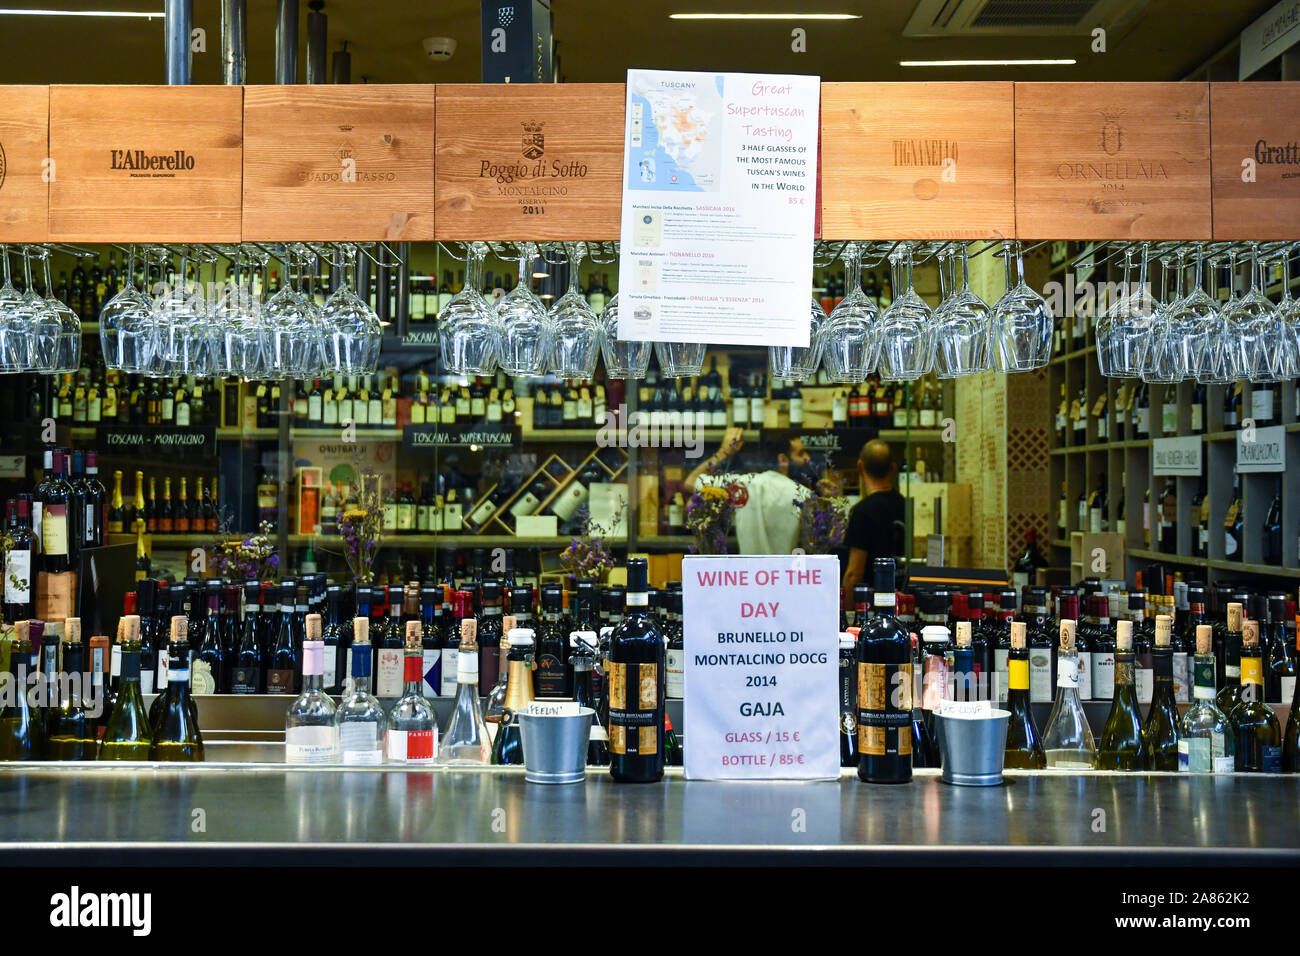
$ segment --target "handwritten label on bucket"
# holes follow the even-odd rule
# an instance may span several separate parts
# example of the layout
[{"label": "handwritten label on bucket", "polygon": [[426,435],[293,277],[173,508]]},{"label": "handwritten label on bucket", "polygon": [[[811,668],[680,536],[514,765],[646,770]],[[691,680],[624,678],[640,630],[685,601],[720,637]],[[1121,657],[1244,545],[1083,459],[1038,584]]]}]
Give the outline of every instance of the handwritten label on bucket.
[{"label": "handwritten label on bucket", "polygon": [[574,701],[534,701],[522,712],[530,716],[550,717],[580,716],[581,705]]},{"label": "handwritten label on bucket", "polygon": [[975,719],[992,717],[992,706],[989,700],[964,701],[944,700],[941,704],[936,713],[946,718],[954,718]]}]

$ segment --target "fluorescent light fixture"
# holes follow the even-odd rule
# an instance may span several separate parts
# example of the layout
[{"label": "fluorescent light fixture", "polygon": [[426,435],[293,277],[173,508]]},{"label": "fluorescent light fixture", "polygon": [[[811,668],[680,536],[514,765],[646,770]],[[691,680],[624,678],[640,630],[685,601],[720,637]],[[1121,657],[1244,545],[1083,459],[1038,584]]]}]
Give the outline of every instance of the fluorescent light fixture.
[{"label": "fluorescent light fixture", "polygon": [[843,13],[674,13],[669,15],[669,19],[682,20],[845,20],[860,19],[862,15]]},{"label": "fluorescent light fixture", "polygon": [[903,67],[967,67],[1024,66],[1050,66],[1077,65],[1077,59],[987,59],[921,60],[907,60],[899,61],[899,65]]},{"label": "fluorescent light fixture", "polygon": [[75,17],[128,18],[159,19],[164,18],[164,12],[91,10],[87,11],[79,10],[64,10],[29,8],[0,8],[0,15],[28,16]]}]

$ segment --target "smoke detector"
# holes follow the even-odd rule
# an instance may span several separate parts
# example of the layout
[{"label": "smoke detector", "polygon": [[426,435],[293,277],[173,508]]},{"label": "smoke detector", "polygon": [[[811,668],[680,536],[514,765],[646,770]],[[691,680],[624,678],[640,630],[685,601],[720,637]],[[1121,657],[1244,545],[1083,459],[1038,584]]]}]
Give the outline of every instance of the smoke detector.
[{"label": "smoke detector", "polygon": [[457,47],[457,42],[454,38],[446,37],[425,37],[422,42],[423,47],[428,57],[432,60],[439,62],[450,60],[453,56]]}]

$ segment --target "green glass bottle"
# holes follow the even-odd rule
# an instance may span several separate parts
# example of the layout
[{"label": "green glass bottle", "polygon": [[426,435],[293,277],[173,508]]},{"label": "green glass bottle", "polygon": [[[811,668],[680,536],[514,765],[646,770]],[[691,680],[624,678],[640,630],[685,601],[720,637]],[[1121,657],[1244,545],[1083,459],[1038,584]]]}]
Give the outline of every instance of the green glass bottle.
[{"label": "green glass bottle", "polygon": [[24,620],[15,622],[10,652],[9,672],[11,689],[5,697],[13,701],[0,709],[0,761],[25,761],[42,759],[44,755],[44,743],[43,724],[38,712],[32,705],[28,696],[28,677],[32,662],[32,646],[29,629],[30,623]]},{"label": "green glass bottle", "polygon": [[1173,672],[1173,650],[1171,644],[1171,618],[1167,615],[1158,615],[1155,620],[1155,646],[1152,653],[1153,665],[1153,695],[1143,731],[1143,740],[1148,768],[1157,771],[1177,771],[1179,767],[1179,752],[1178,743],[1180,720],[1174,693]]},{"label": "green glass bottle", "polygon": [[1259,627],[1258,620],[1244,621],[1240,657],[1242,699],[1228,715],[1234,731],[1235,747],[1235,772],[1248,772],[1280,773],[1282,757],[1281,727],[1274,711],[1264,700],[1262,653],[1259,644]]},{"label": "green glass bottle", "polygon": [[1219,709],[1226,715],[1230,716],[1241,699],[1240,662],[1241,636],[1243,621],[1243,604],[1234,602],[1227,605],[1227,629],[1224,639],[1225,660],[1222,685],[1217,693],[1216,702]]},{"label": "green glass bottle", "polygon": [[187,619],[183,614],[171,617],[168,662],[168,679],[165,702],[158,723],[153,729],[149,760],[186,762],[204,760],[204,750],[200,730],[191,708],[190,685],[190,649],[187,639]]},{"label": "green glass bottle", "polygon": [[1008,655],[1008,687],[1007,708],[1010,712],[1004,758],[1004,767],[1008,769],[1046,769],[1046,757],[1038,730],[1034,722],[1030,706],[1029,659],[1027,640],[1027,624],[1021,621],[1013,621],[1011,625],[1011,645]]},{"label": "green glass bottle", "polygon": [[1148,764],[1142,738],[1142,729],[1135,684],[1132,621],[1119,620],[1116,627],[1116,651],[1114,667],[1114,693],[1110,710],[1101,737],[1098,753],[1097,768],[1103,770],[1148,770]]},{"label": "green glass bottle", "polygon": [[151,733],[140,688],[141,646],[139,638],[141,621],[139,615],[128,615],[123,618],[120,638],[119,687],[117,699],[108,721],[97,759],[109,761],[148,760],[151,747]]},{"label": "green glass bottle", "polygon": [[62,656],[62,673],[59,682],[57,705],[53,707],[48,719],[47,759],[64,761],[95,760],[98,743],[95,722],[87,713],[82,700],[82,683],[85,678],[85,646],[81,640],[81,623],[79,618],[66,618],[64,625]]}]

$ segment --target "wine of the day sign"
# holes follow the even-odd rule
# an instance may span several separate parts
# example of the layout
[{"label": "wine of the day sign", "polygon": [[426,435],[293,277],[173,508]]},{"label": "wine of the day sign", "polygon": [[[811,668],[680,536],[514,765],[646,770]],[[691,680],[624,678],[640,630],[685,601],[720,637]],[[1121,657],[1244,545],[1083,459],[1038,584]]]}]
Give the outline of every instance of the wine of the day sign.
[{"label": "wine of the day sign", "polygon": [[786,556],[687,556],[683,563],[685,726],[690,743],[685,749],[685,776],[692,779],[825,779],[839,776],[838,707],[838,560],[832,555],[790,555]]}]

